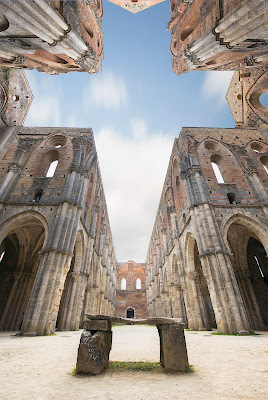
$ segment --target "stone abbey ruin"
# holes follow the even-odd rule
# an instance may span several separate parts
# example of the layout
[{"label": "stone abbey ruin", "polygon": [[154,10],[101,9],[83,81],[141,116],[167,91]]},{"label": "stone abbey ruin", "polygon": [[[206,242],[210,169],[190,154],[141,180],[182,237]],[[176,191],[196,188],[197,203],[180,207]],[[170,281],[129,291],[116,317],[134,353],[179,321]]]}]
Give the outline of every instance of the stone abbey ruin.
[{"label": "stone abbey ruin", "polygon": [[[74,330],[82,327],[87,314],[101,314],[131,318],[164,317],[182,320],[189,329],[202,330],[217,328],[219,332],[249,334],[268,327],[268,191],[268,110],[260,101],[261,94],[268,91],[267,52],[268,38],[268,0],[170,0],[170,21],[172,66],[176,75],[192,70],[232,70],[234,74],[226,97],[236,124],[236,128],[183,128],[179,138],[175,140],[145,263],[141,265],[134,262],[117,263],[93,133],[90,128],[28,128],[23,125],[33,97],[23,69],[33,69],[50,74],[57,74],[78,71],[96,73],[100,70],[103,56],[102,17],[102,0],[53,1],[37,0],[0,1],[0,4],[0,235],[0,330],[19,331],[24,335],[44,335],[59,330]],[[168,0],[108,0],[134,13]]]}]

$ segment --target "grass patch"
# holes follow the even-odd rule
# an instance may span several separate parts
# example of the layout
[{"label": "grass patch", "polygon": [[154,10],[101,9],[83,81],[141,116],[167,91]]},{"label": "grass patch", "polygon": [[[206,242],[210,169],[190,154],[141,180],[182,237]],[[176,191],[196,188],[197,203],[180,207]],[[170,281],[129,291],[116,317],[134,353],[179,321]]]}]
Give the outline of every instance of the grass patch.
[{"label": "grass patch", "polygon": [[74,368],[71,373],[72,376],[75,376],[76,374],[76,368]]},{"label": "grass patch", "polygon": [[186,372],[188,373],[192,373],[196,371],[195,370],[194,367],[191,363],[188,367]]},{"label": "grass patch", "polygon": [[214,335],[225,336],[241,336],[239,337],[246,336],[261,336],[261,335],[256,333],[248,335],[240,335],[237,333],[228,334],[220,332],[211,332],[210,334]]},{"label": "grass patch", "polygon": [[136,362],[132,362],[114,361],[110,361],[109,364],[110,368],[117,369],[122,369],[134,371],[147,371],[156,370],[162,368],[160,364],[160,362],[141,362],[143,361]]}]

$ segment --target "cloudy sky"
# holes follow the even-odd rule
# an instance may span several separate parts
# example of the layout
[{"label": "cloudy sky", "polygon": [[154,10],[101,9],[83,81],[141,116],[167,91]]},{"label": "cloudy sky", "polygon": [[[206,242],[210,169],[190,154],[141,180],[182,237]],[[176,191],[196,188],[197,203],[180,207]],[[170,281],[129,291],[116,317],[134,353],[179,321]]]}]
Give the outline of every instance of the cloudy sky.
[{"label": "cloudy sky", "polygon": [[51,76],[35,71],[26,71],[34,95],[34,99],[24,126],[92,127],[95,137],[117,258],[120,261],[133,260],[144,263],[174,139],[179,136],[182,126],[219,127],[233,127],[234,123],[224,97],[232,75],[228,72],[192,72],[176,77],[171,68],[170,35],[166,28],[169,17],[169,0],[135,15],[104,0],[104,17],[103,21],[104,41],[104,56],[102,72],[95,75],[74,72],[57,76]]}]

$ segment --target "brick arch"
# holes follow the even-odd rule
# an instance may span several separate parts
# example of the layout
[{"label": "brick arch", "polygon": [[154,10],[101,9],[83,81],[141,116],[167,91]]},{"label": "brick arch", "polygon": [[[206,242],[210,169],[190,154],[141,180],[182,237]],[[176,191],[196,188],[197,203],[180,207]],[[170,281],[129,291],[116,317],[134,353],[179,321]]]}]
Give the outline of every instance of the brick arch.
[{"label": "brick arch", "polygon": [[199,143],[197,151],[198,159],[204,175],[211,184],[211,185],[217,183],[217,180],[212,168],[211,161],[211,157],[218,160],[217,164],[224,179],[224,183],[228,183],[230,184],[245,180],[244,173],[237,157],[228,146],[213,138],[208,137]]},{"label": "brick arch", "polygon": [[[27,168],[27,173],[31,174],[35,177],[45,177],[48,168],[51,162],[57,160],[59,161],[57,168],[55,172],[55,176],[66,175],[73,158],[73,148],[71,140],[67,135],[62,133],[60,131],[46,136],[44,139],[39,142],[37,147],[33,151],[30,157],[24,166],[24,168]],[[58,145],[62,147],[54,147]]]}]

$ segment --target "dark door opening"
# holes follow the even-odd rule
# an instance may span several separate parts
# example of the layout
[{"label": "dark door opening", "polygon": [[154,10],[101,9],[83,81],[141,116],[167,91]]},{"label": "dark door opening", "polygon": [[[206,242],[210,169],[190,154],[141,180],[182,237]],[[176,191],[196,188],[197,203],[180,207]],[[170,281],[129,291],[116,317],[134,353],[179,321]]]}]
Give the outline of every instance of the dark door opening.
[{"label": "dark door opening", "polygon": [[126,317],[129,318],[134,318],[135,313],[133,308],[128,308],[127,310]]}]

